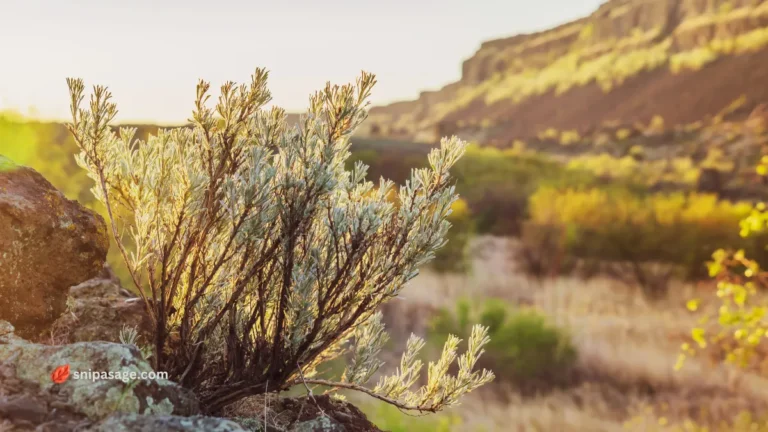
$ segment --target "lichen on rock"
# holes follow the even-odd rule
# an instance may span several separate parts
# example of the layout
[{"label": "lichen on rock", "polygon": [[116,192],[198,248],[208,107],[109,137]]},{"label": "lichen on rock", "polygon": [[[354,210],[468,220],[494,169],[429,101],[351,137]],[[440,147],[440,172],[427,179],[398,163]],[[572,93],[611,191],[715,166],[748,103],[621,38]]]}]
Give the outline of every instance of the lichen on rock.
[{"label": "lichen on rock", "polygon": [[[144,360],[136,347],[108,342],[83,342],[59,346],[44,345],[28,342],[6,331],[10,327],[7,323],[0,327],[6,330],[0,333],[0,362],[15,368],[17,378],[37,385],[44,391],[50,391],[62,395],[66,401],[92,420],[100,420],[116,412],[164,414],[173,414],[185,416],[193,415],[199,412],[197,401],[191,393],[177,384],[164,379],[108,380],[74,379],[74,372],[111,372],[123,377],[132,372],[139,376],[143,372],[153,372],[151,366]],[[57,367],[68,364],[73,375],[63,383],[55,384],[50,375]]]},{"label": "lichen on rock", "polygon": [[239,424],[225,419],[199,416],[189,417],[184,417],[168,415],[158,415],[146,416],[131,413],[115,415],[103,421],[92,428],[91,432],[150,432],[159,431],[182,432],[247,432]]},{"label": "lichen on rock", "polygon": [[298,423],[292,429],[293,432],[347,432],[346,428],[334,420],[328,417],[322,416],[315,419],[310,420]]},{"label": "lichen on rock", "polygon": [[51,380],[50,370],[64,360],[74,370],[100,370],[104,368],[116,371],[151,371],[150,367],[140,356],[135,347],[111,343],[97,342],[79,343],[60,346],[51,346],[32,343],[20,338],[14,334],[12,325],[5,321],[0,321],[0,431],[45,431],[68,432],[72,431],[113,432],[173,431],[182,432],[246,432],[239,424],[228,419],[198,416],[197,402],[191,394],[176,384],[163,380],[124,382],[120,380],[75,380],[71,378],[60,384],[54,384]]},{"label": "lichen on rock", "polygon": [[66,313],[55,321],[50,332],[51,338],[54,343],[70,343],[92,341],[119,341],[120,333],[124,327],[134,328],[145,343],[149,340],[151,322],[143,301],[120,286],[119,281],[103,277],[99,277],[70,288]]}]

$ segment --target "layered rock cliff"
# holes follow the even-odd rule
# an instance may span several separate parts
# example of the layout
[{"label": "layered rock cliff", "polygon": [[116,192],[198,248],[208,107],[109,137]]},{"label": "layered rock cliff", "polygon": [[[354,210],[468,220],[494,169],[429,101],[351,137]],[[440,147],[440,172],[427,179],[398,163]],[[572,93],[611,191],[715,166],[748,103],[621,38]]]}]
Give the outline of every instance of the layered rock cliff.
[{"label": "layered rock cliff", "polygon": [[361,135],[434,142],[440,135],[455,134],[489,144],[508,146],[515,140],[534,136],[549,128],[586,133],[607,124],[631,124],[662,116],[668,126],[687,124],[715,114],[744,94],[747,98],[743,113],[768,100],[768,0],[610,0],[589,16],[546,31],[484,42],[475,54],[463,63],[461,80],[439,90],[423,92],[417,100],[401,102],[373,109]]}]

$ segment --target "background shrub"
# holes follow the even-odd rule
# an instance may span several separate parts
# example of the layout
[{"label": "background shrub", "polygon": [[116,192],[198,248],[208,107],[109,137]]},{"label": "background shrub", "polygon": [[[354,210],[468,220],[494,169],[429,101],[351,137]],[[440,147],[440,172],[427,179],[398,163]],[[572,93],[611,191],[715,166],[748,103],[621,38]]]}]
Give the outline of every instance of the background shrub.
[{"label": "background shrub", "polygon": [[639,194],[619,188],[558,189],[544,187],[532,195],[529,204],[531,226],[557,226],[569,234],[564,237],[565,253],[573,258],[642,264],[665,263],[679,266],[684,277],[691,279],[706,277],[705,263],[718,245],[755,251],[760,260],[765,260],[766,254],[755,240],[742,238],[731,228],[751,210],[749,203],[733,203],[717,199],[716,195],[691,193]]},{"label": "background shrub", "polygon": [[491,341],[486,347],[486,352],[481,362],[492,365],[498,379],[512,381],[523,390],[535,390],[565,384],[570,376],[576,361],[577,354],[568,334],[564,330],[550,324],[545,316],[533,310],[516,309],[499,300],[491,300],[481,305],[474,304],[466,300],[459,301],[454,310],[443,310],[431,321],[431,332],[436,338],[442,335],[455,334],[464,339],[469,335],[472,325],[480,323],[488,328]]},{"label": "background shrub", "polygon": [[448,432],[457,430],[461,430],[462,423],[461,418],[454,414],[441,413],[437,416],[421,417],[405,414],[393,406],[381,403],[369,403],[361,405],[361,410],[365,413],[369,420],[375,424],[382,430],[393,432]]}]

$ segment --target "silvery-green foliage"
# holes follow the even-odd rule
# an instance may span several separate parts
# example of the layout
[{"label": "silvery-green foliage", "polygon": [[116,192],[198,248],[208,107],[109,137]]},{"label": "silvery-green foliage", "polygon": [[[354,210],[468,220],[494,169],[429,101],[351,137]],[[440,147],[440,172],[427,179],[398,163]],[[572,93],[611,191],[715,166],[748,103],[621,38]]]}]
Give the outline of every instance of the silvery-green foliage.
[{"label": "silvery-green foliage", "polygon": [[124,325],[121,329],[119,333],[119,340],[121,344],[128,345],[132,345],[137,346],[138,336],[138,332],[135,327],[131,327]]},{"label": "silvery-green foliage", "polygon": [[125,345],[132,345],[138,348],[144,360],[149,360],[152,356],[152,347],[147,345],[139,345],[139,341],[140,337],[137,328],[125,325],[121,329],[119,333],[118,338],[121,343]]},{"label": "silvery-green foliage", "polygon": [[[145,141],[135,139],[136,129],[122,127],[117,134],[110,128],[117,111],[106,88],[96,86],[87,109],[81,109],[84,87],[81,80],[69,80],[73,120],[69,127],[81,151],[77,160],[95,182],[94,195],[106,205],[114,237],[154,322],[154,366],[197,392],[205,408],[212,412],[246,396],[286,388],[312,375],[317,365],[351,350],[352,360],[339,384],[361,386],[382,365],[375,357],[387,339],[376,308],[398,294],[443,244],[450,225],[445,219],[457,197],[448,171],[464,152],[465,144],[456,138],[445,139],[429,155],[429,167],[416,170],[398,192],[398,206],[387,198],[396,186],[383,178],[376,184],[365,180],[367,167],[359,163],[350,171],[345,170],[352,132],[366,117],[367,98],[376,79],[364,72],[355,85],[328,86],[310,98],[310,108],[295,127],[287,126],[283,109],[262,109],[271,97],[266,88],[267,72],[258,68],[249,85],[223,84],[216,108],[209,107],[208,84],[200,81],[190,126],[160,131]],[[408,408],[435,410],[455,402],[459,395],[492,379],[490,372],[471,372],[487,338],[481,329],[469,339],[469,351],[459,358],[460,372],[455,378],[448,375],[448,367],[456,358],[457,339],[451,337],[440,361],[429,366],[429,384],[419,391],[411,391],[422,365],[416,356],[424,341],[412,337],[398,373],[381,381],[371,393]]]},{"label": "silvery-green foliage", "polygon": [[348,365],[342,376],[342,381],[362,385],[368,382],[371,377],[383,364],[378,358],[379,353],[388,340],[382,320],[382,314],[378,311],[365,322],[356,327],[352,338],[353,342],[351,350],[352,355]]}]

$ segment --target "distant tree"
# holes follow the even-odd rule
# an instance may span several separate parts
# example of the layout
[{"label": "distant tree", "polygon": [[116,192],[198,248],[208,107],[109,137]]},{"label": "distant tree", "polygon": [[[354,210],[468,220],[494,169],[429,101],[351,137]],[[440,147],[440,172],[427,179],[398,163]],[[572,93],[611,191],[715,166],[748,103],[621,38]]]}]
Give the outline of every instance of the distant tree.
[{"label": "distant tree", "polygon": [[[357,390],[406,410],[434,412],[456,403],[462,395],[494,379],[492,372],[472,370],[489,340],[485,327],[475,326],[469,335],[467,352],[457,356],[458,338],[450,335],[438,362],[429,364],[427,385],[412,391],[423,364],[416,358],[425,341],[412,335],[398,370],[371,389],[364,386],[382,363],[375,358],[387,339],[377,307],[396,296],[443,244],[450,224],[445,220],[456,198],[449,170],[464,152],[465,144],[456,138],[446,139],[428,155],[429,167],[414,170],[409,181],[399,188],[397,208],[386,198],[395,185],[382,179],[377,187],[364,179],[367,167],[359,162],[350,172],[345,169],[352,131],[366,118],[367,99],[376,79],[364,72],[355,85],[330,86],[310,97],[310,109],[295,128],[287,127],[283,109],[261,109],[271,98],[266,86],[267,72],[258,68],[249,85],[224,84],[215,110],[207,107],[209,83],[199,82],[191,128],[160,130],[145,141],[134,140],[135,128],[122,128],[117,135],[109,127],[117,111],[106,88],[95,87],[88,109],[80,109],[84,88],[82,80],[69,80],[73,119],[69,127],[81,151],[77,161],[95,181],[94,195],[106,206],[114,236],[153,321],[154,366],[197,393],[206,412],[215,412],[247,396],[286,389],[302,383]],[[315,379],[316,366],[350,351],[352,359],[338,381]],[[458,359],[457,376],[448,375],[449,366]],[[128,236],[136,248],[131,253],[124,245]]]}]

